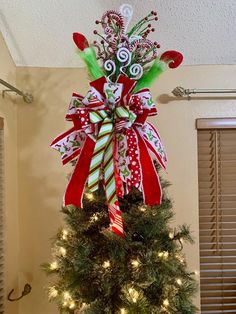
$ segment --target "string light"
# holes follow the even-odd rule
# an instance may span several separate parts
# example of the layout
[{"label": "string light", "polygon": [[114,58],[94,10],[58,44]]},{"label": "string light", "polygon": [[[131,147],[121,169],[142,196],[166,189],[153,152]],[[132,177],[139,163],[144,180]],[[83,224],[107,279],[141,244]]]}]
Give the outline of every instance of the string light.
[{"label": "string light", "polygon": [[62,232],[62,238],[63,240],[67,240],[68,235],[68,231],[65,229],[63,229]]},{"label": "string light", "polygon": [[121,314],[126,314],[126,310],[123,308],[121,308],[120,311]]},{"label": "string light", "polygon": [[85,194],[88,200],[90,201],[94,200],[94,195],[91,193],[87,193]]},{"label": "string light", "polygon": [[75,302],[73,301],[71,296],[69,292],[68,291],[64,291],[63,294],[63,302],[64,300],[63,305],[65,307],[69,307],[70,309],[74,309],[76,306]]},{"label": "string light", "polygon": [[183,257],[178,254],[175,255],[178,260],[182,263],[186,262],[185,261]]},{"label": "string light", "polygon": [[54,286],[49,288],[49,293],[48,294],[50,299],[53,298],[57,297],[58,295],[58,291]]},{"label": "string light", "polygon": [[60,247],[59,250],[60,254],[64,257],[66,256],[67,252],[65,248],[64,247]]},{"label": "string light", "polygon": [[169,238],[172,239],[174,238],[174,233],[172,232],[169,233]]},{"label": "string light", "polygon": [[128,292],[129,292],[130,295],[133,302],[136,303],[139,296],[138,290],[137,292],[134,288],[129,288]]},{"label": "string light", "polygon": [[158,255],[158,257],[165,259],[167,259],[169,256],[169,252],[167,251],[162,251],[164,252],[159,252]]},{"label": "string light", "polygon": [[139,207],[139,210],[143,212],[145,212],[147,209],[146,208],[142,206],[143,207]]},{"label": "string light", "polygon": [[179,286],[183,285],[182,284],[182,281],[179,277],[176,281]]},{"label": "string light", "polygon": [[194,273],[197,277],[199,274],[200,273],[196,270],[195,269]]},{"label": "string light", "polygon": [[179,260],[182,264],[185,262],[183,258],[180,257]]},{"label": "string light", "polygon": [[138,260],[132,260],[131,263],[134,268],[135,268],[139,267],[140,263]]},{"label": "string light", "polygon": [[51,270],[55,270],[58,269],[58,265],[57,261],[55,261],[50,264],[50,268]]},{"label": "string light", "polygon": [[109,268],[111,266],[110,261],[108,260],[104,262],[102,266],[104,266],[102,267],[106,269]]},{"label": "string light", "polygon": [[68,302],[66,301],[63,302],[63,307],[67,307],[68,306]]},{"label": "string light", "polygon": [[70,310],[71,309],[74,309],[75,307],[76,306],[74,301],[71,301],[69,305]]},{"label": "string light", "polygon": [[169,256],[169,252],[167,250],[166,253],[165,251],[163,255],[164,259],[167,259]]},{"label": "string light", "polygon": [[63,297],[65,301],[67,301],[71,299],[71,296],[69,292],[67,291],[66,291],[63,293]]},{"label": "string light", "polygon": [[166,307],[170,306],[169,305],[169,301],[170,300],[166,299],[163,301],[163,305]]},{"label": "string light", "polygon": [[90,217],[90,222],[96,222],[99,218],[97,214],[93,214],[91,218]]}]

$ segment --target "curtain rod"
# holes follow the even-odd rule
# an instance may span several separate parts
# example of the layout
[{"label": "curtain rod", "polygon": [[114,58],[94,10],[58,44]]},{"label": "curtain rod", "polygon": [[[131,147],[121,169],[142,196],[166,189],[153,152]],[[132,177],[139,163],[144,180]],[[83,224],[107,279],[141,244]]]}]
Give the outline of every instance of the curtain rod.
[{"label": "curtain rod", "polygon": [[236,95],[236,89],[186,89],[182,87],[179,86],[175,88],[174,89],[172,92],[174,95],[174,96],[181,97],[188,96],[191,94],[198,94],[215,93],[224,93],[222,94],[231,93],[235,93]]},{"label": "curtain rod", "polygon": [[10,89],[8,90],[6,90],[2,91],[2,95],[4,96],[4,93],[7,92],[14,92],[23,97],[23,100],[27,103],[32,103],[33,101],[33,97],[32,95],[28,93],[24,93],[24,92],[18,89],[5,81],[1,79],[0,80],[0,84],[4,85],[6,87]]}]

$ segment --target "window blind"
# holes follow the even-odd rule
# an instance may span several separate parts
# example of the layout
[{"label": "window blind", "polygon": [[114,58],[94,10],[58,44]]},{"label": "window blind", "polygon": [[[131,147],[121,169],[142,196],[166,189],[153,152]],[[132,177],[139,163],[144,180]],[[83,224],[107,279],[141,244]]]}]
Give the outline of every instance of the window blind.
[{"label": "window blind", "polygon": [[236,313],[236,119],[200,119],[197,122],[198,136],[198,157],[199,191],[199,216],[200,238],[200,278],[201,300],[201,314]]},{"label": "window blind", "polygon": [[4,161],[3,150],[4,141],[3,132],[3,120],[4,119],[0,118],[0,314],[4,314],[4,277],[3,262],[4,264],[3,257],[3,240],[4,235],[3,230],[3,159]]}]

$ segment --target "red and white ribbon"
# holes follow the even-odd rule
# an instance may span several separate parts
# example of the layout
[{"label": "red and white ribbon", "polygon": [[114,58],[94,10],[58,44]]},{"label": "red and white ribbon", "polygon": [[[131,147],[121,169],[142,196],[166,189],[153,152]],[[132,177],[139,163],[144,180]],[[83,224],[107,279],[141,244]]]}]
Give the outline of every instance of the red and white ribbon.
[{"label": "red and white ribbon", "polygon": [[[113,123],[112,135],[108,138],[113,141],[114,167],[115,188],[117,197],[122,197],[129,192],[133,186],[138,189],[143,193],[144,203],[147,205],[155,205],[161,203],[162,193],[158,175],[154,165],[153,160],[157,160],[161,166],[165,169],[165,164],[167,160],[165,151],[157,131],[152,124],[145,122],[148,116],[156,115],[157,111],[149,90],[143,89],[135,93],[131,93],[137,82],[121,74],[116,83],[109,83],[105,76],[90,83],[90,89],[85,97],[75,93],[73,93],[66,119],[73,122],[74,126],[66,132],[60,135],[52,142],[51,146],[60,152],[63,164],[65,164],[74,159],[78,158],[77,162],[65,192],[64,201],[65,205],[73,204],[78,207],[82,207],[82,202],[84,190],[88,180],[92,158],[94,154],[97,139],[101,128],[103,124],[102,117],[104,117]],[[111,229],[122,237],[124,233],[120,208],[118,200],[108,205],[111,224]],[[105,176],[103,167],[101,162],[100,180],[104,183]],[[96,114],[103,113],[96,123]]]}]

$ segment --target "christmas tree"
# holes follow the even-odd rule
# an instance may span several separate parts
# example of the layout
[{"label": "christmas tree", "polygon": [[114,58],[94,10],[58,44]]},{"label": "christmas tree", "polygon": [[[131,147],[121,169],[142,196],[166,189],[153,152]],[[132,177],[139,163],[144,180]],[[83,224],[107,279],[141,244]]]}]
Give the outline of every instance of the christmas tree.
[{"label": "christmas tree", "polygon": [[194,273],[188,271],[183,252],[183,241],[193,242],[187,225],[172,229],[169,224],[174,215],[171,201],[166,191],[169,184],[158,176],[161,167],[165,169],[166,154],[156,129],[146,121],[147,116],[156,115],[156,108],[148,88],[157,77],[168,67],[175,68],[182,62],[182,55],[175,51],[166,51],[159,57],[157,51],[160,47],[158,43],[146,38],[153,29],[150,22],[157,20],[157,14],[153,11],[127,31],[132,9],[128,6],[122,6],[119,12],[108,10],[96,24],[101,24],[105,34],[94,33],[101,39],[90,45],[82,34],[74,33],[73,38],[86,65],[92,80],[88,94],[84,97],[74,92],[66,118],[74,124],[73,128],[61,135],[53,141],[52,146],[60,152],[64,164],[72,162],[74,166],[65,194],[63,210],[66,226],[59,230],[53,242],[53,261],[44,265],[46,273],[57,275],[55,282],[49,289],[49,298],[57,303],[61,313],[82,313],[87,314],[112,313],[174,313],[189,314],[196,313],[196,309],[192,302],[192,297],[196,289]]}]

